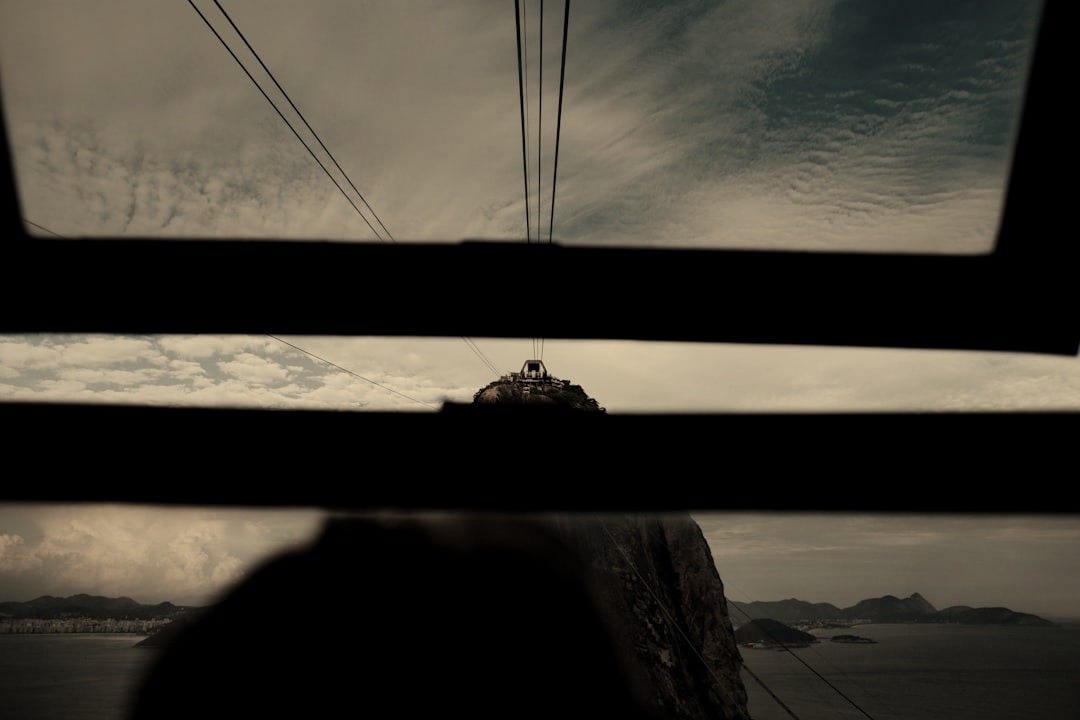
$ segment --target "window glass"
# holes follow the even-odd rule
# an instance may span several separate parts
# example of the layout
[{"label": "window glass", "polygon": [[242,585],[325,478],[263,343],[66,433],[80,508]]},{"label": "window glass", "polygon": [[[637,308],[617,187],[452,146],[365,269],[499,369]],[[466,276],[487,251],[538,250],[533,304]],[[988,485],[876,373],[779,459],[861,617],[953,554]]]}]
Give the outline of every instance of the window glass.
[{"label": "window glass", "polygon": [[526,360],[542,354],[544,366],[554,378],[571,381],[610,412],[1080,409],[1080,362],[1077,358],[1011,353],[610,341],[543,340],[531,346],[529,339],[451,338],[216,336],[0,335],[0,400],[287,408],[432,411],[444,401],[469,402],[488,383],[522,370]]},{"label": "window glass", "polygon": [[[348,175],[341,174],[212,2],[195,3],[291,121],[351,200],[342,196],[188,4],[14,0],[0,5],[0,50],[5,108],[23,211],[33,233],[82,236],[294,238],[431,240],[547,238],[568,244],[967,253],[993,248],[1040,3],[1036,0],[921,1],[731,0],[722,3],[593,1],[571,5],[554,223],[551,214],[563,21],[561,4],[548,3],[540,46],[539,2],[522,2],[527,159],[523,159],[515,21],[510,4],[328,1],[311,5],[274,0],[232,0],[228,13]],[[526,229],[525,164],[529,181],[529,224]]]}]

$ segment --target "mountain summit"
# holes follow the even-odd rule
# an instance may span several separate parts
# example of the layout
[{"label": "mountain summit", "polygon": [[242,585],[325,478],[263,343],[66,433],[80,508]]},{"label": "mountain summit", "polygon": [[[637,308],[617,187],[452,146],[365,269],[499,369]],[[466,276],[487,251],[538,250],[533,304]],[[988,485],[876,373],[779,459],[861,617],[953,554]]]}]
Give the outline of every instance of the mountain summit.
[{"label": "mountain summit", "polygon": [[16,618],[57,619],[70,618],[111,619],[157,619],[172,618],[188,609],[165,601],[154,605],[141,604],[128,597],[113,598],[83,594],[78,594],[67,597],[43,596],[24,602],[0,602],[0,615]]},{"label": "mountain summit", "polygon": [[938,611],[917,592],[906,598],[902,599],[891,595],[887,595],[879,598],[866,599],[843,611],[846,618],[851,619],[870,619],[880,622],[900,622],[917,619],[934,614]]},{"label": "mountain summit", "polygon": [[570,380],[562,380],[550,374],[541,359],[526,360],[520,372],[512,372],[485,386],[476,392],[473,400],[474,404],[483,405],[499,404],[545,406],[604,413],[605,409],[586,393],[580,385],[573,384]]},{"label": "mountain summit", "polygon": [[[740,675],[741,662],[727,608],[723,585],[700,527],[688,514],[674,514],[659,517],[628,515],[596,517],[558,517],[553,520],[557,533],[566,542],[588,575],[593,595],[623,645],[622,650],[639,694],[663,717],[679,720],[717,719],[748,720],[746,693]],[[551,376],[541,360],[527,360],[520,373],[511,373],[477,391],[473,404],[515,408],[525,413],[547,410],[606,412],[578,385]]]}]

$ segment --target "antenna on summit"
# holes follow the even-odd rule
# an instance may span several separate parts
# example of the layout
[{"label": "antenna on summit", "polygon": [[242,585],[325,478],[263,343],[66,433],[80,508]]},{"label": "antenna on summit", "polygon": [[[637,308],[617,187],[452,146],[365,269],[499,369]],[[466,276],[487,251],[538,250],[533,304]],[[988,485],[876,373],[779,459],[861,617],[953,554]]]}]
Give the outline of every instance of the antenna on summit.
[{"label": "antenna on summit", "polygon": [[542,360],[538,359],[529,359],[524,363],[520,372],[516,373],[511,373],[511,379],[513,382],[536,383],[550,382],[553,378],[548,372]]}]

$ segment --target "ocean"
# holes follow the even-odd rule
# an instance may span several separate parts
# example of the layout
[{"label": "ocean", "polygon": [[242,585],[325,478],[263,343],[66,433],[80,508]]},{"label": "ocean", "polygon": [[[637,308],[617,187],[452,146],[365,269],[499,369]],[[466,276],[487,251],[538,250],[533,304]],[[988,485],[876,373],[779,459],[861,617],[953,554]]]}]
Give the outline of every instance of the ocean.
[{"label": "ocean", "polygon": [[126,716],[129,698],[144,672],[157,654],[157,650],[132,647],[143,637],[136,634],[82,634],[0,635],[0,718],[7,720],[119,720]]},{"label": "ocean", "polygon": [[[1080,628],[939,625],[935,624],[870,624],[847,629],[814,631],[820,637],[849,633],[879,641],[871,645],[842,644],[825,641],[793,651],[877,720],[1080,720]],[[801,720],[866,718],[785,651],[741,648],[745,663]],[[790,720],[790,716],[744,671],[743,678],[749,697],[749,709],[754,720]]]},{"label": "ocean", "polygon": [[[818,635],[855,634],[879,641],[873,645],[852,645],[824,642],[796,652],[877,720],[1080,720],[1080,627],[1063,628],[933,625],[862,625],[850,630],[817,631]],[[134,648],[138,635],[61,634],[57,635],[0,635],[0,718],[7,720],[122,720],[129,697],[157,651]],[[787,653],[771,650],[742,649],[746,664],[803,720],[865,718]],[[791,720],[789,716],[744,672],[751,714],[757,720]]]}]

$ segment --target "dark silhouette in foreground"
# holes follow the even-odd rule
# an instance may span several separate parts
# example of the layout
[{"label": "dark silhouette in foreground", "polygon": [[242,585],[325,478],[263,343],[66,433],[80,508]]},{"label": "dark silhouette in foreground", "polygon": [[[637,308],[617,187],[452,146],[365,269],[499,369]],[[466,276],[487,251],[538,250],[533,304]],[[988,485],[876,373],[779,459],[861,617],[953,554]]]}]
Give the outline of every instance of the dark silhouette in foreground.
[{"label": "dark silhouette in foreground", "polygon": [[436,516],[333,519],[312,548],[281,556],[259,569],[171,642],[148,675],[135,704],[134,718],[251,717],[324,717],[375,712],[382,717],[554,718],[567,717],[653,718],[630,679],[637,676],[587,589],[581,566],[548,525],[524,518]]}]

